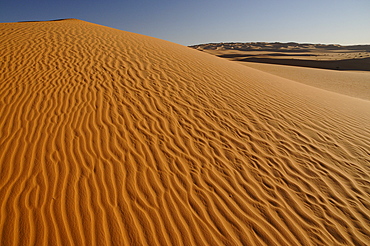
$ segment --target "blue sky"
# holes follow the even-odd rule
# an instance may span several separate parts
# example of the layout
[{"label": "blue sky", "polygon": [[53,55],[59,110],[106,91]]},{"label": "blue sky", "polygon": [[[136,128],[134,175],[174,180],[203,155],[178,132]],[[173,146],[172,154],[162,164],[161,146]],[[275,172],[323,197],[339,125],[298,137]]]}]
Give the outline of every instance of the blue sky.
[{"label": "blue sky", "polygon": [[61,1],[49,0],[0,0],[0,22],[12,22],[34,20],[46,20],[66,18],[75,18],[123,30],[147,35],[185,45],[214,42],[238,41],[242,42],[257,41],[275,41],[286,42],[290,41],[318,43],[363,44],[370,44],[370,0],[312,0],[308,1],[294,0],[212,0],[189,0],[185,1],[169,0],[104,0],[65,0]]}]

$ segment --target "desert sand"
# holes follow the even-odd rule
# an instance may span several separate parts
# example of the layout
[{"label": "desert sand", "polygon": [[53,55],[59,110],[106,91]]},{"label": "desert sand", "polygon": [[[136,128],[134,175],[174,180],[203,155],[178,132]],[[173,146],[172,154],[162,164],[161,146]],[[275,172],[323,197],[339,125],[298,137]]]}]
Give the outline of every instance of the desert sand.
[{"label": "desert sand", "polygon": [[287,43],[281,43],[277,42],[273,43],[261,42],[255,43],[215,43],[195,45],[189,47],[225,58],[235,60],[246,62],[252,62],[307,67],[320,68],[338,70],[370,71],[370,45],[359,45],[345,46],[333,44],[302,44],[293,42]]},{"label": "desert sand", "polygon": [[370,71],[339,71],[324,69],[311,68],[305,67],[291,66],[272,64],[248,62],[241,62],[241,64],[272,74],[308,85],[349,96],[359,98],[366,100],[370,100]]},{"label": "desert sand", "polygon": [[298,82],[302,83],[334,92],[367,100],[370,100],[370,45],[343,46],[339,45],[308,44],[290,43],[214,43],[212,44],[204,44],[191,46],[191,47],[229,60],[238,62],[243,65]]},{"label": "desert sand", "polygon": [[165,41],[77,20],[0,24],[0,245],[246,245],[370,245],[370,101],[322,89],[251,68],[186,47]]}]

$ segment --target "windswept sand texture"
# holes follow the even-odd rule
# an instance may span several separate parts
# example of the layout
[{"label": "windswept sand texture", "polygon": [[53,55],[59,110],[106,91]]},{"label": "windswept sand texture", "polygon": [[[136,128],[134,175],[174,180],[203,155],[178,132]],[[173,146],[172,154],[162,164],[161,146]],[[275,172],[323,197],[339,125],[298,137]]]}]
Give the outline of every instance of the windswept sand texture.
[{"label": "windswept sand texture", "polygon": [[269,74],[172,43],[76,20],[0,24],[0,234],[0,245],[267,245],[370,245],[370,102],[322,90]]}]

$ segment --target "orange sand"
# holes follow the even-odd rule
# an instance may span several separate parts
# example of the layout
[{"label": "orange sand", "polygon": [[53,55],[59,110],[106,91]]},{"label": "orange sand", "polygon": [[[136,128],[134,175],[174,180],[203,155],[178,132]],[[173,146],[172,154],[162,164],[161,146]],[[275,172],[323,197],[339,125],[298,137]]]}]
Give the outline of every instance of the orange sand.
[{"label": "orange sand", "polygon": [[288,79],[330,91],[366,100],[370,100],[370,71],[337,71],[333,70],[312,68],[280,65],[249,62],[244,62],[239,64],[241,64]]},{"label": "orange sand", "polygon": [[[297,52],[296,48],[277,49],[278,52],[267,51],[263,46],[264,43],[258,45],[250,50],[238,50],[238,47],[234,47],[237,43],[233,46],[218,49],[222,43],[212,45],[208,44],[193,46],[192,47],[213,55],[215,55],[262,71],[295,81],[341,94],[368,100],[370,100],[370,46],[342,46],[334,50],[319,48],[314,45],[309,49],[302,48],[297,50],[304,50],[304,52]],[[348,50],[350,47],[355,48],[367,48],[368,51],[359,53],[360,50]],[[342,67],[340,70],[336,69],[327,69],[331,67],[334,68],[339,65],[335,63],[340,63]],[[280,54],[282,59],[278,59]],[[306,45],[299,44],[301,47]],[[267,43],[264,45],[273,45]],[[259,62],[250,62],[255,60]]]},{"label": "orange sand", "polygon": [[345,96],[292,81],[172,43],[76,20],[0,24],[0,245],[270,245],[370,245],[370,101]]}]

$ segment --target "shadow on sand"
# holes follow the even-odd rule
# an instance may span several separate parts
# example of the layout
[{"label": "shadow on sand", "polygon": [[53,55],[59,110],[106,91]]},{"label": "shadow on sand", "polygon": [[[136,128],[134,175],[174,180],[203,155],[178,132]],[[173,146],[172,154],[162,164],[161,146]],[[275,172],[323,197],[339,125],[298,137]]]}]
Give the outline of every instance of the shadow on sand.
[{"label": "shadow on sand", "polygon": [[287,57],[293,56],[297,56],[301,57],[308,56],[315,56],[317,55],[309,54],[294,54],[276,53],[270,53],[266,54],[261,54],[257,55],[247,54],[228,54],[218,55],[219,57],[224,58],[230,58],[247,57],[264,56],[289,56]]},{"label": "shadow on sand", "polygon": [[337,70],[347,70],[366,71],[370,71],[370,58],[354,59],[327,61],[304,60],[302,59],[285,59],[263,58],[257,58],[251,57],[238,60],[236,61],[249,62],[263,63],[272,64],[285,65],[305,67],[317,68]]}]

